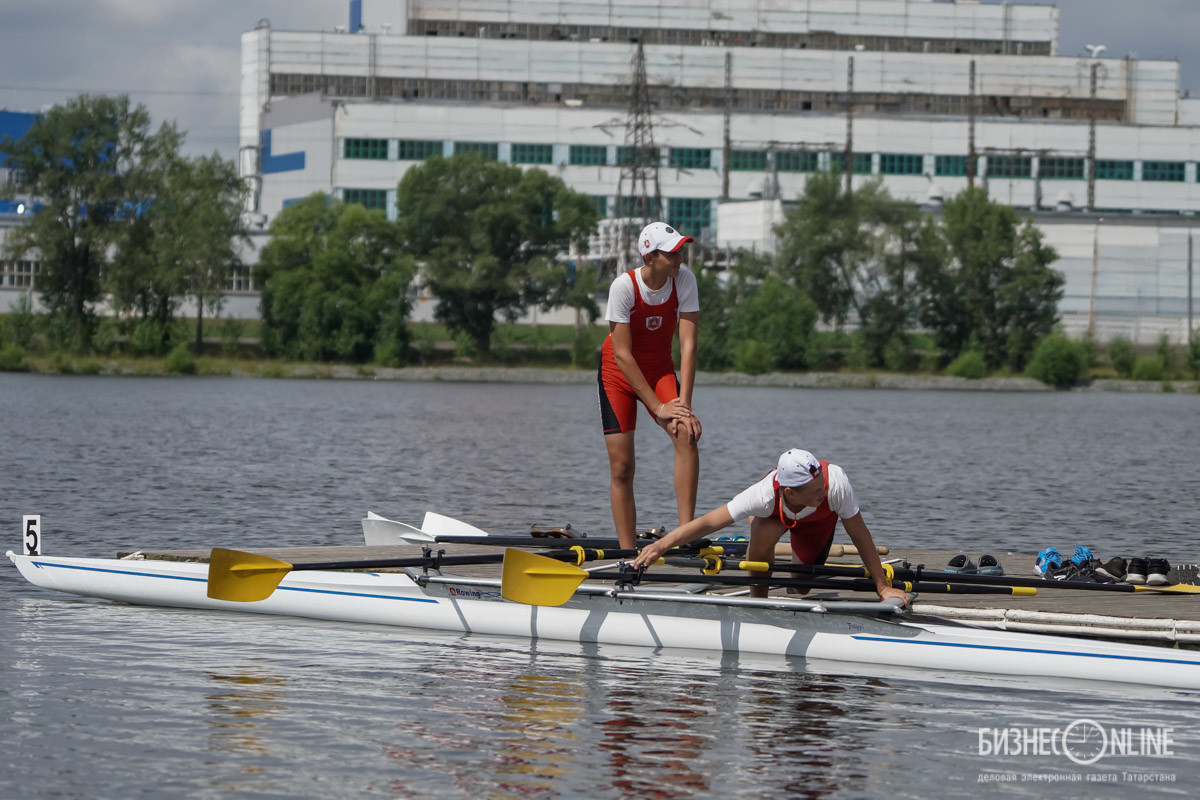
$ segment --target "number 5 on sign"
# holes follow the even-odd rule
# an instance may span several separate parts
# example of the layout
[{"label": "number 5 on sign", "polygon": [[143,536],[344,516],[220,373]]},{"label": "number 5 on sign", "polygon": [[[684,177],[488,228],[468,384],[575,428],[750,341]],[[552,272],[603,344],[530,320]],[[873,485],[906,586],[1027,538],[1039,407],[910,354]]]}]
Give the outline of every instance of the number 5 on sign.
[{"label": "number 5 on sign", "polygon": [[24,515],[22,518],[22,547],[24,555],[41,555],[41,530],[40,515]]}]

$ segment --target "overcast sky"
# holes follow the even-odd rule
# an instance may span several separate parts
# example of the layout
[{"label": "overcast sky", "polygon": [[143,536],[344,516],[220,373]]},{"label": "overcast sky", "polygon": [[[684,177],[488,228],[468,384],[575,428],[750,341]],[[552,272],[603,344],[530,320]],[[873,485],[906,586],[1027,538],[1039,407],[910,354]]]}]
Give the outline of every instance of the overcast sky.
[{"label": "overcast sky", "polygon": [[[240,35],[265,17],[275,29],[329,30],[348,21],[348,0],[204,0],[0,0],[0,108],[32,112],[83,92],[126,93],[149,109],[156,124],[173,119],[187,132],[189,153],[218,152],[231,159],[237,152]],[[1195,37],[1200,28],[1200,0],[1021,0],[1026,2],[1060,7],[1060,54],[1084,54],[1084,44],[1107,44],[1106,57],[1121,57],[1134,50],[1140,58],[1168,58],[1182,61],[1182,89],[1200,89],[1200,55],[1195,54]]]}]

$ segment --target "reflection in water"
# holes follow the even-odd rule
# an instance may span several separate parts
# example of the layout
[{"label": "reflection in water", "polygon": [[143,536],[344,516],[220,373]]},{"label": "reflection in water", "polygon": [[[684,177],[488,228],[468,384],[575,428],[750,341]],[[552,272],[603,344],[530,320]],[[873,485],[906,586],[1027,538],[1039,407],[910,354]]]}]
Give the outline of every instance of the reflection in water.
[{"label": "reflection in water", "polygon": [[[206,751],[218,757],[223,768],[248,775],[261,774],[267,771],[266,761],[271,755],[272,738],[266,730],[269,719],[285,710],[286,682],[284,678],[255,666],[248,666],[229,673],[206,672],[209,679],[218,683],[219,691],[205,696],[209,715],[204,719],[210,728]],[[227,792],[247,789],[226,775],[222,779],[214,780],[214,785]]]}]

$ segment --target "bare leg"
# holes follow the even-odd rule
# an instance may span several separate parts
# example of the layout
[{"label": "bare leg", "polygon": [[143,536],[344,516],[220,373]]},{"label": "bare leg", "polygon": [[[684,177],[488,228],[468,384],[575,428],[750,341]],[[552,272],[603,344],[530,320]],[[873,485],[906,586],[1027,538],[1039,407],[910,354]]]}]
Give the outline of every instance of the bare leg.
[{"label": "bare leg", "polygon": [[697,442],[693,439],[689,441],[688,428],[683,425],[668,425],[664,426],[672,440],[674,448],[674,485],[677,501],[679,526],[694,520],[698,491],[699,455]]},{"label": "bare leg", "polygon": [[635,467],[634,431],[606,435],[605,440],[610,466],[610,500],[615,529],[622,549],[636,548],[636,511],[633,487]]}]

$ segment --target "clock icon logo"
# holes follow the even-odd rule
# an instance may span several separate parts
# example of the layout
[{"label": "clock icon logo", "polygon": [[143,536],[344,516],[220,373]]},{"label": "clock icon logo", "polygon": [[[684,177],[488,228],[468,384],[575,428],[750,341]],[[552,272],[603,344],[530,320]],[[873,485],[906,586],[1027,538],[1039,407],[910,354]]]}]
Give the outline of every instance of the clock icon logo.
[{"label": "clock icon logo", "polygon": [[1089,765],[1096,762],[1106,754],[1108,739],[1107,733],[1099,723],[1090,719],[1080,719],[1075,721],[1064,730],[1062,736],[1062,744],[1065,754],[1075,763],[1081,765]]}]

